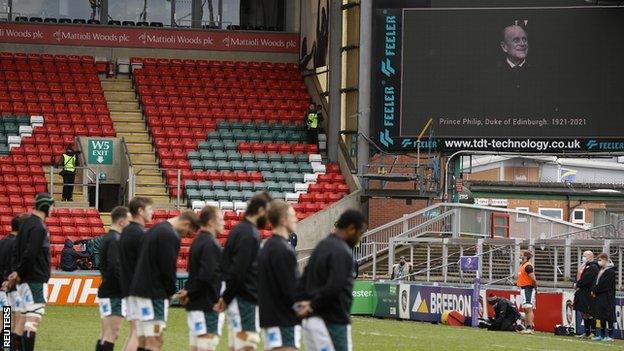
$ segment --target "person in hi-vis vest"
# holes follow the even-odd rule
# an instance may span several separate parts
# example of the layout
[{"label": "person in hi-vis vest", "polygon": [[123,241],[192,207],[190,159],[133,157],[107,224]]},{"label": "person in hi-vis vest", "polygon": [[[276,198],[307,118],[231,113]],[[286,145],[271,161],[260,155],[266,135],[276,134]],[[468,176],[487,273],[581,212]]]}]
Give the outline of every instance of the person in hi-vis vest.
[{"label": "person in hi-vis vest", "polygon": [[60,173],[63,178],[63,184],[62,201],[73,201],[73,194],[75,177],[76,173],[76,169],[79,165],[78,153],[74,151],[72,145],[68,145],[65,152],[61,157],[58,165],[61,169]]},{"label": "person in hi-vis vest", "polygon": [[306,113],[304,122],[307,128],[307,142],[310,144],[318,144],[318,136],[319,130],[323,121],[322,110],[322,105],[315,106],[314,104],[310,104],[309,111]]}]

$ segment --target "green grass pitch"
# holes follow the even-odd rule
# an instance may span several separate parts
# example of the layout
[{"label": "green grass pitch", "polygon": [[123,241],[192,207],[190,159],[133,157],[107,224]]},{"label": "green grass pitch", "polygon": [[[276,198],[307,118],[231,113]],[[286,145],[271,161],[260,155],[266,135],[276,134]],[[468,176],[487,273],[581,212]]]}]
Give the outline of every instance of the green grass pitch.
[{"label": "green grass pitch", "polygon": [[[624,341],[619,340],[611,343],[600,343],[569,337],[556,337],[550,334],[540,333],[528,336],[511,333],[491,332],[467,327],[455,328],[418,322],[385,320],[366,317],[354,317],[352,330],[354,350],[358,351],[425,350],[446,350],[450,351],[461,350],[503,350],[508,351],[519,350],[523,351],[546,350],[550,351],[597,350],[624,350]],[[37,350],[49,351],[86,350],[93,350],[99,333],[100,323],[98,309],[93,307],[73,307],[47,306],[45,315],[37,336]],[[185,311],[179,308],[171,308],[169,316],[168,328],[165,333],[165,350],[188,350],[188,337]],[[116,349],[120,350],[128,329],[125,323]],[[219,350],[226,350],[227,337],[223,335]]]}]

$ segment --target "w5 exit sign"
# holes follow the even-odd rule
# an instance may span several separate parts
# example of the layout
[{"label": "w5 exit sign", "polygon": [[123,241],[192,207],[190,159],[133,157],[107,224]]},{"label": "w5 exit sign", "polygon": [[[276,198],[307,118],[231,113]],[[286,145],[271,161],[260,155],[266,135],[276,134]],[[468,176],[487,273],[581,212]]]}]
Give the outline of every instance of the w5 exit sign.
[{"label": "w5 exit sign", "polygon": [[95,165],[112,165],[113,157],[113,140],[99,139],[95,140],[88,140],[88,164]]}]

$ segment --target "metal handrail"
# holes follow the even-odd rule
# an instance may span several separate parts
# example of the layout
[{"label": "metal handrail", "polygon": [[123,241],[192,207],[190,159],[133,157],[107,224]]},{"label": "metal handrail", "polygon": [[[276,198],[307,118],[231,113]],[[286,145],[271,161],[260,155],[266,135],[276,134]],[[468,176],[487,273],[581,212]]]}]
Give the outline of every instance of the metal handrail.
[{"label": "metal handrail", "polygon": [[[425,273],[429,271],[429,272],[442,268],[448,267],[459,264],[460,261],[454,261],[456,262],[451,262],[443,265],[437,266],[436,267],[423,269],[416,272],[410,273],[409,275],[402,277],[402,278],[414,276],[421,273]],[[486,254],[492,253],[503,249],[506,247],[499,247],[478,253],[471,256],[480,256],[480,257]],[[392,280],[397,280],[396,278]]]},{"label": "metal handrail", "polygon": [[[596,230],[603,228],[612,228],[614,233],[620,234],[619,233],[619,232],[615,226],[616,225],[610,224],[605,224],[599,226],[582,230],[566,233],[552,236],[548,239],[555,239],[572,236],[583,233],[589,233]],[[590,234],[591,237],[594,238],[594,236]]]},{"label": "metal handrail", "polygon": [[[84,166],[78,166],[74,168],[77,170],[83,170],[87,172],[86,174],[87,180],[89,180],[96,183],[94,184],[87,182],[67,184],[68,185],[77,186],[83,186],[83,191],[88,197],[88,192],[84,190],[86,190],[90,187],[95,187],[95,208],[99,210],[99,178],[96,172],[92,169],[88,167]],[[50,186],[49,192],[52,197],[54,194],[54,184],[55,165],[50,165]],[[93,174],[93,178],[89,177]],[[64,182],[63,185],[67,185]]]}]

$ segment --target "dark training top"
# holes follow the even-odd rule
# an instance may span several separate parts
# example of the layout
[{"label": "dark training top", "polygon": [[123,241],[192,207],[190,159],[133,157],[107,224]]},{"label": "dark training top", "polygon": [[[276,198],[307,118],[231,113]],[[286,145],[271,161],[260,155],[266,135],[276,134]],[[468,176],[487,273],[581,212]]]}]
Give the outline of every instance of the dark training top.
[{"label": "dark training top", "polygon": [[119,241],[121,234],[116,231],[111,229],[104,237],[102,242],[100,254],[100,267],[99,265],[102,281],[98,290],[98,298],[122,298],[120,283]]},{"label": "dark training top", "polygon": [[292,308],[295,302],[295,293],[298,276],[296,253],[294,249],[288,240],[274,233],[264,244],[258,255],[258,301],[260,317],[260,326],[264,328],[273,327],[288,327],[298,325],[299,321],[293,309]]},{"label": "dark training top", "polygon": [[4,282],[12,272],[12,262],[16,241],[16,236],[10,234],[3,238],[0,242],[0,279]]},{"label": "dark training top", "polygon": [[129,292],[130,296],[134,296],[155,299],[166,299],[175,294],[177,278],[176,275],[177,265],[176,265],[180,247],[180,237],[171,224],[167,221],[163,221],[147,231],[137,262],[135,273]]},{"label": "dark training top", "polygon": [[256,305],[257,303],[257,256],[260,245],[260,236],[258,230],[252,223],[245,219],[242,221],[231,230],[224,248],[220,264],[220,270],[222,278],[226,285],[226,290],[221,294],[228,305],[234,298],[238,297]]},{"label": "dark training top", "polygon": [[185,287],[188,293],[189,301],[186,306],[186,310],[191,311],[199,310],[206,311],[212,311],[213,306],[218,300],[220,295],[221,281],[218,272],[218,266],[221,255],[221,248],[219,244],[211,233],[202,231],[193,241],[189,252],[188,269],[189,275]]},{"label": "dark training top", "polygon": [[129,290],[135,271],[137,261],[140,251],[143,239],[145,235],[145,230],[143,226],[135,222],[130,222],[122,231],[119,241],[120,275],[120,285],[122,297],[126,297],[129,296]]},{"label": "dark training top", "polygon": [[16,239],[14,255],[14,270],[18,272],[21,282],[26,283],[47,283],[50,277],[51,272],[50,259],[50,244],[48,231],[42,219],[34,215],[30,215],[24,219],[20,227],[19,233]]},{"label": "dark training top", "polygon": [[306,267],[297,289],[297,301],[310,300],[313,311],[313,316],[321,317],[326,323],[341,324],[350,324],[350,311],[354,278],[352,250],[343,240],[332,233],[316,246]]}]

